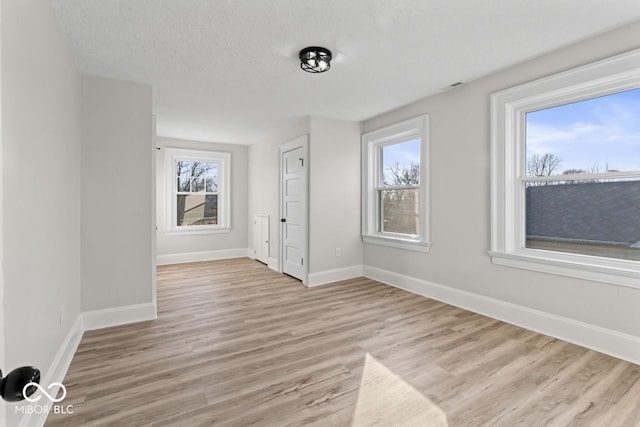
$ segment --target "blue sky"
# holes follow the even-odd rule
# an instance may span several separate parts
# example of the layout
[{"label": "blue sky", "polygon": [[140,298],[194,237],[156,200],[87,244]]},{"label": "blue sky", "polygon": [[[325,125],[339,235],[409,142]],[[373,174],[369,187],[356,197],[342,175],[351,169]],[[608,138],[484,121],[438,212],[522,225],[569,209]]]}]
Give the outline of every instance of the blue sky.
[{"label": "blue sky", "polygon": [[526,135],[527,155],[553,153],[561,159],[559,172],[569,169],[588,169],[597,166],[602,173],[606,168],[625,171],[634,170],[640,171],[640,88],[606,96],[528,113]]},{"label": "blue sky", "polygon": [[383,147],[383,162],[384,174],[387,174],[387,168],[397,162],[403,167],[407,169],[410,169],[412,163],[419,164],[420,162],[420,142],[418,138],[407,142],[386,146]]}]

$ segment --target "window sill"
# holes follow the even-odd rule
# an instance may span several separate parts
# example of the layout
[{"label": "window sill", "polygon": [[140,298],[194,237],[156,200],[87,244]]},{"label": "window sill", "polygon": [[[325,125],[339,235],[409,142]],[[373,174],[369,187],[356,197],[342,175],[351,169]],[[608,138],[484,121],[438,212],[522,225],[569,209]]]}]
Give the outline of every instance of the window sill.
[{"label": "window sill", "polygon": [[217,234],[230,233],[232,227],[218,227],[214,228],[193,229],[195,230],[187,229],[169,229],[165,230],[165,234],[175,236],[194,235]]},{"label": "window sill", "polygon": [[428,252],[429,250],[430,244],[426,242],[417,241],[406,239],[402,239],[376,235],[363,235],[362,238],[364,244],[372,244],[390,247],[421,252]]},{"label": "window sill", "polygon": [[520,249],[509,253],[488,251],[494,264],[565,276],[633,288],[640,289],[640,266],[638,262],[574,254],[528,249]]}]

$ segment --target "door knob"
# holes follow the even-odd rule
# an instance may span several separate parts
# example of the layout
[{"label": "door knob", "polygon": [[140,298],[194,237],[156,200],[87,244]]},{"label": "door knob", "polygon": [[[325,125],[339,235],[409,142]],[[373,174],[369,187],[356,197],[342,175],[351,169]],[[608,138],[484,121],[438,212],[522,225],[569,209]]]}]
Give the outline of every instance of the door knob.
[{"label": "door knob", "polygon": [[281,218],[280,222],[281,221],[283,223],[287,222],[286,221],[286,218]]},{"label": "door knob", "polygon": [[40,379],[40,372],[37,368],[29,366],[25,366],[14,369],[6,377],[2,377],[2,373],[0,370],[0,395],[5,401],[12,402],[17,402],[23,400],[28,396],[31,396],[37,390],[35,386],[31,386],[26,389],[23,395],[23,390],[28,383],[39,383]]}]

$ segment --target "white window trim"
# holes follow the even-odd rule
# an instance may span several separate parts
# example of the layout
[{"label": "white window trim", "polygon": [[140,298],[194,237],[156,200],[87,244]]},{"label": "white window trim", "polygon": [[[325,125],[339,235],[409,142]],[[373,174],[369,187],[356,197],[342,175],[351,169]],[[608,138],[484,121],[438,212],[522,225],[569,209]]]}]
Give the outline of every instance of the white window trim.
[{"label": "white window trim", "polygon": [[[523,185],[526,175],[524,137],[525,113],[640,87],[640,49],[627,53],[492,94],[491,99],[491,190],[492,194],[491,231],[491,255],[493,263],[513,267],[636,288],[640,288],[640,263],[634,261],[531,249],[525,248],[525,206]],[[631,176],[640,174],[625,173],[620,175]],[[602,177],[613,177],[611,173]]]},{"label": "white window trim", "polygon": [[[429,159],[428,120],[427,114],[373,131],[362,134],[362,238],[364,243],[386,246],[423,252],[427,252],[430,245],[429,240],[429,173],[428,163]],[[377,151],[379,147],[402,141],[408,141],[415,138],[419,138],[421,142],[420,151],[420,174],[419,205],[420,214],[419,223],[421,234],[415,238],[409,238],[404,235],[379,232],[378,227],[377,185],[379,169],[376,163],[378,155]]]},{"label": "white window trim", "polygon": [[[166,217],[165,232],[169,234],[189,235],[206,234],[227,233],[231,231],[230,216],[230,153],[178,148],[165,148],[165,179]],[[218,224],[209,225],[176,226],[176,182],[175,178],[177,161],[190,161],[213,162],[218,163]]]}]

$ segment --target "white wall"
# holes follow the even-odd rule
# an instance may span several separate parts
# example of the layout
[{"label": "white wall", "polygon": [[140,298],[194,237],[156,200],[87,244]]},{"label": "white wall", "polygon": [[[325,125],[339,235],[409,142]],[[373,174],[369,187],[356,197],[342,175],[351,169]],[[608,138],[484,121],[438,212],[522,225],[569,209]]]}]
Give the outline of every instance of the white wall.
[{"label": "white wall", "polygon": [[81,197],[82,227],[82,311],[89,311],[152,303],[152,229],[154,225],[152,195],[154,190],[152,172],[153,155],[152,116],[152,92],[150,86],[92,76],[82,75],[82,189]]},{"label": "white wall", "polygon": [[[200,255],[202,259],[224,257],[243,251],[246,256],[247,240],[247,234],[248,172],[248,147],[244,145],[228,144],[182,140],[157,136],[155,146],[161,149],[156,151],[156,191],[157,239],[157,254],[159,262],[183,259],[176,255],[191,254],[196,257]],[[166,208],[165,159],[164,155],[166,147],[199,149],[204,150],[231,153],[231,212],[231,232],[216,234],[180,235],[166,233]]]},{"label": "white wall", "polygon": [[[270,225],[270,264],[275,268],[278,256],[279,208],[279,146],[303,134],[309,134],[309,285],[315,285],[360,275],[362,262],[362,245],[360,237],[360,123],[313,117],[302,119],[293,127],[249,147],[249,211],[248,246],[253,249],[253,217],[257,214],[268,214],[272,219]],[[336,248],[340,248],[341,255],[336,257]]]},{"label": "white wall", "polygon": [[[310,123],[310,138],[309,223],[310,246],[309,275],[332,270],[362,265],[362,245],[360,227],[360,189],[360,142],[361,128],[359,122],[350,122],[316,117],[312,117]],[[340,248],[341,255],[336,257],[336,248]]]},{"label": "white wall", "polygon": [[[5,360],[1,368],[5,373],[19,366],[30,364],[39,367],[45,379],[58,351],[80,312],[80,85],[80,81],[65,42],[60,34],[50,3],[38,0],[3,0],[2,5],[2,125],[3,153],[2,163],[3,199],[3,236],[5,348]],[[18,425],[19,420],[9,406],[7,425]],[[64,320],[60,322],[60,309],[64,306]]]},{"label": "white wall", "polygon": [[[265,214],[270,215],[270,239],[269,248],[270,258],[274,261],[278,259],[279,245],[278,241],[279,219],[279,145],[289,141],[300,135],[308,134],[310,123],[308,118],[303,118],[294,126],[248,147],[248,180],[249,184],[248,193],[248,248],[253,249],[254,244],[253,235],[253,219],[256,214]],[[269,264],[275,265],[275,261]]]},{"label": "white wall", "polygon": [[[365,244],[364,264],[474,294],[493,298],[592,325],[640,337],[640,290],[493,265],[487,252],[490,246],[490,109],[489,96],[493,92],[623,52],[640,46],[640,24],[634,24],[544,56],[364,122],[365,132],[425,113],[430,115],[431,131],[431,205],[432,252],[426,254]],[[418,285],[419,291],[430,292],[426,284]]]}]

